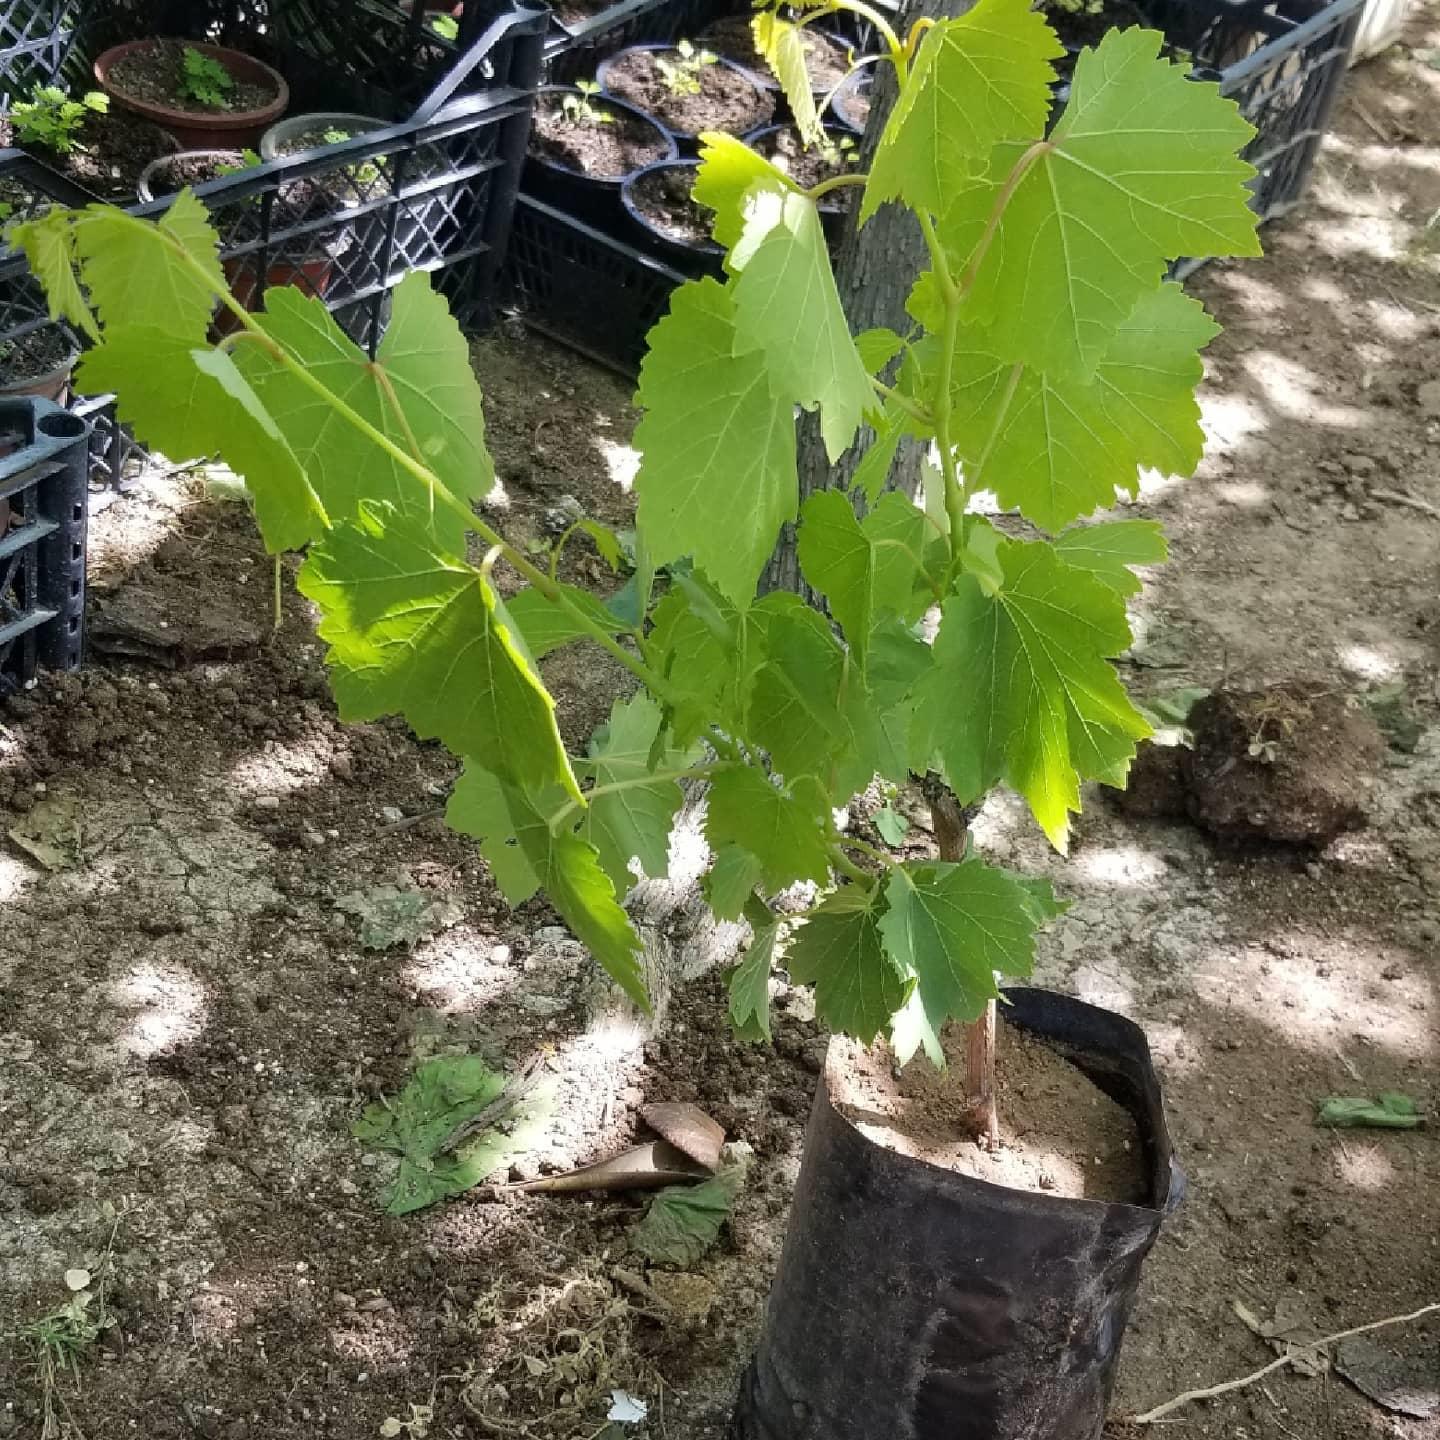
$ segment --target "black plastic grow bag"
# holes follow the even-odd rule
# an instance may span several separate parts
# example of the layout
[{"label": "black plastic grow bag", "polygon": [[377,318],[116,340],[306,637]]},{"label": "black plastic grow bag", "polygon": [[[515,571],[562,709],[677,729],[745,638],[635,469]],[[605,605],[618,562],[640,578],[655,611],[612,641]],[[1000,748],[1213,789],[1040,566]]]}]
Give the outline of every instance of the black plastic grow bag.
[{"label": "black plastic grow bag", "polygon": [[975,1180],[884,1148],[864,1137],[831,1103],[827,1073],[819,1082],[783,1250],[757,1353],[742,1380],[731,1440],[1099,1440],[1122,1338],[1144,1260],[1166,1216],[1182,1199],[1185,1181],[1172,1155],[1159,1087],[1143,1032],[1122,1016],[1052,992],[1019,987],[1007,991],[1006,1020],[1052,1044],[1135,1117],[1151,1203],[1141,1206],[1052,1197]]},{"label": "black plastic grow bag", "polygon": [[33,679],[37,666],[57,670],[77,668],[82,658],[84,627],[85,547],[89,424],[84,420],[47,400],[0,399],[0,696],[20,689]]}]

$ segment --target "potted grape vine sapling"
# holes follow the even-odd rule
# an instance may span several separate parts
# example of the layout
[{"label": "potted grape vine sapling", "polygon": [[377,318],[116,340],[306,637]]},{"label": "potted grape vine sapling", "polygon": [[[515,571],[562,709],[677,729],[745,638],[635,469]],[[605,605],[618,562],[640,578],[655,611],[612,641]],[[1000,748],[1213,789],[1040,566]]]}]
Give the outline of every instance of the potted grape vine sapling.
[{"label": "potted grape vine sapling", "polygon": [[525,181],[527,192],[583,220],[607,224],[620,217],[619,188],[629,177],[647,165],[675,158],[678,152],[674,139],[654,119],[624,102],[602,97],[597,82],[580,80],[573,87],[545,86],[537,94],[528,151]]},{"label": "potted grape vine sapling", "polygon": [[[394,712],[463,761],[446,820],[472,837],[511,904],[543,895],[623,992],[644,1009],[661,976],[620,902],[639,872],[663,876],[683,783],[707,786],[708,904],[716,919],[747,921],[753,938],[730,978],[730,1016],[743,1037],[768,1037],[771,968],[814,988],[817,1017],[837,1035],[820,1079],[778,1275],[731,1425],[735,1440],[1098,1440],[1139,1268],[1180,1188],[1144,1035],[1125,1018],[1056,993],[1010,986],[996,1061],[998,981],[1030,974],[1039,931],[1063,910],[1049,884],[990,863],[967,836],[964,814],[1001,781],[1020,793],[1047,838],[1063,851],[1085,779],[1119,786],[1147,728],[1112,663],[1132,643],[1125,599],[1165,547],[1153,521],[1092,519],[1150,467],[1191,474],[1204,446],[1194,394],[1214,323],[1164,272],[1181,255],[1259,253],[1242,149],[1254,135],[1233,102],[1161,57],[1158,32],[1114,30],[1078,59],[1066,111],[1047,135],[1059,41],[1029,0],[981,0],[964,15],[899,37],[875,14],[900,87],[868,172],[802,185],[730,135],[706,135],[695,190],[725,254],[724,273],[684,283],[651,336],[639,383],[636,543],[651,560],[622,616],[538,565],[474,506],[495,481],[465,339],[422,273],[404,278],[375,360],[344,339],[317,299],[273,290],[263,328],[225,288],[198,202],[183,192],[155,226],[107,210],[52,211],[15,232],[58,315],[98,338],[81,363],[85,388],[116,392],[119,416],[155,449],[216,454],[246,479],[268,548],[307,550],[299,586],[315,605],[342,718],[366,722]],[[849,335],[816,204],[836,187],[860,191],[859,224],[890,202],[914,212],[927,252],[921,273],[891,276],[909,296],[909,331]],[[534,660],[562,645],[595,645],[637,680],[582,755],[567,752]],[[939,852],[899,855],[839,822],[878,775],[888,785],[922,784]],[[869,424],[877,437],[850,486],[799,497],[794,409],[812,408],[832,460]],[[784,526],[795,521],[800,567],[829,610],[756,588]],[[906,433],[932,448],[924,506],[883,488],[895,446]],[[201,344],[217,295],[249,342],[209,352]],[[1092,1108],[1107,1115],[1105,1166],[1073,1163]],[[980,490],[1027,523],[1020,539],[969,507]],[[1004,1140],[1038,1108],[1057,1154]],[[801,914],[771,901],[802,882],[814,889]]]},{"label": "potted grape vine sapling", "polygon": [[253,146],[267,127],[283,114],[290,98],[287,83],[277,71],[250,55],[217,45],[169,39],[144,39],[113,46],[95,59],[94,74],[101,87],[118,105],[168,130],[185,149]]},{"label": "potted grape vine sapling", "polygon": [[767,123],[775,111],[775,99],[748,71],[683,38],[674,45],[656,44],[629,47],[602,61],[595,74],[605,93],[654,116],[670,133],[691,144],[702,130],[715,130],[739,136]]}]

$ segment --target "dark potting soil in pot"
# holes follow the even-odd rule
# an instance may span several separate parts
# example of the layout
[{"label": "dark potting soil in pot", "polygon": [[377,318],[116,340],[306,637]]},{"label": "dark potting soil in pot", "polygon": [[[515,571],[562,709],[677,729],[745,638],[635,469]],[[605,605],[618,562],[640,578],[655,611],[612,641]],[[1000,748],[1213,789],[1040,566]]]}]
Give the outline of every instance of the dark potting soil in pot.
[{"label": "dark potting soil in pot", "polygon": [[[752,142],[756,151],[786,173],[799,185],[810,188],[825,180],[857,170],[859,163],[859,148],[853,137],[827,133],[825,145],[805,146],[795,126],[785,126]],[[839,196],[830,194],[825,200],[838,200]]]},{"label": "dark potting soil in pot", "polygon": [[613,117],[610,123],[578,122],[565,115],[561,96],[541,96],[537,104],[530,142],[530,152],[560,166],[598,178],[617,179],[673,153],[663,135],[656,128],[639,117],[605,106],[603,101],[590,100],[590,106]]},{"label": "dark potting soil in pot", "polygon": [[682,243],[705,245],[712,243],[711,228],[715,212],[693,200],[691,189],[697,173],[695,167],[682,165],[653,171],[637,180],[629,189],[630,202],[657,230]]},{"label": "dark potting soil in pot", "polygon": [[231,157],[184,155],[178,156],[165,167],[160,175],[152,178],[151,185],[157,194],[177,191],[187,186],[194,187],[231,174],[245,167],[245,162],[239,151]]},{"label": "dark potting soil in pot", "polygon": [[150,103],[199,114],[240,113],[262,109],[276,99],[277,92],[274,86],[254,83],[232,75],[233,86],[226,92],[226,104],[219,107],[199,101],[186,93],[184,62],[186,46],[180,41],[156,40],[151,46],[130,52],[116,61],[110,69],[108,80],[115,90]]},{"label": "dark potting soil in pot", "polygon": [[[60,154],[45,147],[32,144],[18,145],[25,151],[100,198],[124,204],[133,203],[139,178],[146,166],[159,156],[175,153],[180,148],[175,138],[159,127],[116,106],[106,114],[87,114],[75,148],[67,154]],[[0,148],[18,144],[10,119],[0,116]]]},{"label": "dark potting soil in pot", "polygon": [[[725,17],[706,27],[699,36],[698,44],[767,78],[775,78],[766,60],[756,47],[750,16],[742,14]],[[826,93],[844,78],[849,68],[846,48],[833,38],[808,27],[802,33],[806,51],[806,66],[813,90]]]},{"label": "dark potting soil in pot", "polygon": [[692,136],[711,129],[739,136],[768,123],[776,105],[772,95],[758,88],[745,74],[717,62],[699,67],[699,94],[675,94],[655,62],[657,54],[669,60],[681,59],[677,51],[635,51],[622,56],[606,73],[606,86],[618,97],[655,116],[665,126],[678,133]]},{"label": "dark potting soil in pot", "polygon": [[14,340],[0,342],[0,389],[10,389],[51,374],[74,357],[73,347],[65,332],[57,326],[45,325]]},{"label": "dark potting soil in pot", "polygon": [[834,1098],[841,1113],[874,1143],[958,1173],[1012,1188],[1056,1196],[1135,1204],[1146,1204],[1149,1190],[1134,1119],[1056,1050],[1005,1023],[1002,1012],[997,1040],[996,1088],[1001,1147],[991,1154],[966,1132],[964,1030],[957,1023],[947,1026],[941,1038],[949,1063],[942,1073],[920,1055],[896,1074],[895,1056],[883,1042],[867,1049],[846,1040],[829,1072],[842,1078]]},{"label": "dark potting soil in pot", "polygon": [[561,0],[558,4],[552,6],[552,12],[561,25],[576,26],[612,7],[618,0]]}]

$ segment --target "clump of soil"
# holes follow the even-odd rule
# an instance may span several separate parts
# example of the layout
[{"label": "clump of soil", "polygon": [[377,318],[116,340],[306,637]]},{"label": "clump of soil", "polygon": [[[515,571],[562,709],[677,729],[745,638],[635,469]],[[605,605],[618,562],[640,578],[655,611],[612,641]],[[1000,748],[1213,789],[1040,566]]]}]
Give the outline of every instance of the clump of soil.
[{"label": "clump of soil", "polygon": [[[837,128],[827,128],[824,142],[806,146],[795,125],[786,125],[754,140],[755,150],[802,186],[809,188],[834,177],[856,171],[859,164],[859,148],[853,136]],[[833,195],[828,200],[839,203]]]},{"label": "clump of soil", "polygon": [[1198,702],[1189,715],[1194,747],[1181,756],[1191,818],[1219,838],[1237,841],[1257,840],[1322,847],[1343,833],[1364,825],[1366,800],[1386,745],[1372,718],[1339,694],[1294,682],[1265,690],[1215,693]]},{"label": "clump of soil", "polygon": [[76,348],[65,331],[57,325],[45,325],[20,337],[0,343],[0,394],[20,392],[27,384],[50,375],[77,357]]},{"label": "clump of soil", "polygon": [[696,173],[694,165],[676,164],[656,168],[631,183],[628,192],[632,205],[657,231],[677,243],[709,251],[716,249],[710,235],[714,212],[695,201],[691,193]]},{"label": "clump of soil", "polygon": [[1188,793],[1183,768],[1183,746],[1144,742],[1139,746],[1123,789],[1106,791],[1116,807],[1124,814],[1141,819],[1182,819],[1189,815]]},{"label": "clump of soil", "polygon": [[963,1027],[951,1024],[941,1036],[949,1064],[942,1072],[921,1059],[898,1069],[893,1052],[882,1042],[867,1048],[849,1040],[834,1040],[828,1073],[836,1108],[866,1136],[883,1147],[971,1177],[1016,1189],[1120,1203],[1145,1204],[1150,1196],[1134,1119],[1055,1049],[1002,1021],[997,1036],[996,1094],[1000,1128],[1000,1148],[988,1153],[968,1130]]},{"label": "clump of soil", "polygon": [[227,102],[222,107],[204,103],[185,93],[185,44],[172,40],[156,40],[153,44],[120,57],[110,68],[108,82],[117,93],[149,103],[198,114],[231,114],[263,109],[275,100],[278,92],[274,85],[257,83],[229,72],[234,83],[227,93]]},{"label": "clump of soil", "polygon": [[768,123],[774,113],[775,99],[743,71],[717,60],[698,69],[699,93],[687,94],[673,91],[657,63],[657,58],[674,64],[684,58],[674,49],[654,51],[637,49],[622,53],[606,71],[604,84],[612,94],[651,114],[674,133],[691,137],[709,129],[741,136]]},{"label": "clump of soil", "polygon": [[619,179],[672,153],[663,132],[652,121],[594,100],[588,102],[595,109],[612,117],[609,123],[577,121],[565,113],[562,97],[551,95],[538,99],[529,150],[552,163],[595,178]]},{"label": "clump of soil", "polygon": [[[767,86],[776,87],[777,82],[764,56],[756,46],[750,15],[739,14],[726,17],[714,22],[701,33],[698,43],[721,56],[749,69]],[[847,49],[841,42],[808,26],[802,33],[806,54],[806,67],[815,93],[826,93],[843,79],[849,69]]]},{"label": "clump of soil", "polygon": [[11,119],[0,115],[0,149],[17,146],[101,199],[126,204],[134,201],[139,177],[148,164],[159,156],[174,153],[181,147],[172,135],[147,121],[118,107],[105,114],[87,114],[75,148],[65,155],[36,144],[19,144]]}]

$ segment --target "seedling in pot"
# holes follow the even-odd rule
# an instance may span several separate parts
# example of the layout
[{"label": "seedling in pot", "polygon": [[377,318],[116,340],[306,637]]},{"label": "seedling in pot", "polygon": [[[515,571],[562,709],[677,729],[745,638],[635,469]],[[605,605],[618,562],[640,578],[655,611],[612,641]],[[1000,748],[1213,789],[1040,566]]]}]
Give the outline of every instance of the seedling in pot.
[{"label": "seedling in pot", "polygon": [[430,19],[429,25],[432,32],[441,38],[453,42],[459,38],[459,22],[454,16],[443,14],[437,14]]},{"label": "seedling in pot", "polygon": [[713,65],[717,62],[717,56],[709,50],[696,48],[690,40],[681,38],[674,47],[678,60],[669,60],[659,53],[655,54],[655,63],[660,72],[669,91],[674,95],[698,95],[702,90],[701,76],[706,67]]},{"label": "seedling in pot", "polygon": [[615,116],[603,107],[592,102],[592,97],[600,95],[601,87],[594,80],[576,80],[575,87],[580,93],[576,95],[565,95],[561,102],[562,113],[573,124],[594,127],[615,122]]},{"label": "seedling in pot", "polygon": [[31,92],[30,98],[15,104],[9,113],[15,135],[22,143],[41,146],[61,155],[69,155],[78,148],[81,131],[90,115],[108,113],[109,98],[101,91],[89,91],[80,99],[72,99],[64,89],[53,85],[41,87]]},{"label": "seedling in pot", "polygon": [[844,135],[837,136],[829,132],[822,131],[817,147],[820,154],[827,166],[838,172],[852,169],[858,156],[858,146],[852,137]]},{"label": "seedling in pot", "polygon": [[220,60],[188,45],[183,51],[182,62],[181,87],[183,95],[198,104],[219,110],[229,110],[230,96],[235,87],[235,79]]},{"label": "seedling in pot", "polygon": [[[381,170],[374,160],[367,160],[348,168],[346,173],[363,189],[367,190],[381,180]],[[354,138],[352,132],[341,128],[331,126],[324,131],[322,137],[323,143],[327,145],[335,145],[344,143]]]}]

